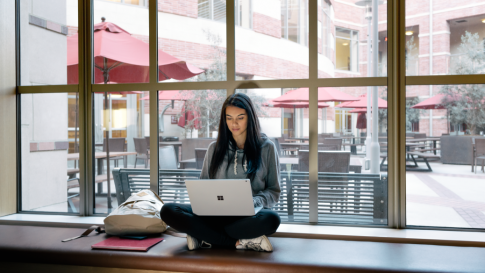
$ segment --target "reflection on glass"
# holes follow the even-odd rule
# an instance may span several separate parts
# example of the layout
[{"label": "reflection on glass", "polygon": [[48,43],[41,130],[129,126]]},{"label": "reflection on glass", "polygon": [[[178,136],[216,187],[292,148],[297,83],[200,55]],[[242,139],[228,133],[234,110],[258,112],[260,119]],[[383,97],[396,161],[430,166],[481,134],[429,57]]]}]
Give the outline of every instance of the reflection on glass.
[{"label": "reflection on glass", "polygon": [[48,1],[38,1],[22,0],[18,2],[20,15],[19,19],[20,27],[20,64],[21,68],[20,73],[21,85],[54,85],[71,84],[68,79],[68,63],[73,62],[77,63],[78,59],[77,54],[70,56],[70,48],[69,37],[77,32],[77,15],[78,11],[77,6],[77,0],[71,1],[58,0]]},{"label": "reflection on glass", "polygon": [[236,79],[247,80],[295,79],[308,78],[308,1],[300,0],[266,1],[259,1],[237,0],[236,5],[236,24],[243,28],[236,28]]},{"label": "reflection on glass", "polygon": [[[352,1],[348,2],[345,7],[328,0],[322,0],[317,2],[320,6],[319,23],[319,52],[321,55],[319,58],[319,78],[369,77],[380,77],[387,76],[387,1],[378,1],[377,17],[372,12],[372,0]],[[377,50],[371,50],[372,44],[375,39],[377,42]],[[373,26],[377,25],[377,33],[373,33]],[[374,74],[374,67],[378,68],[375,76]],[[378,58],[376,62],[372,61],[374,58]]]},{"label": "reflection on glass", "polygon": [[118,200],[124,201],[130,189],[123,188],[124,184],[117,180],[119,169],[126,171],[133,169],[146,169],[147,173],[139,174],[144,176],[144,183],[149,186],[149,117],[148,100],[142,99],[147,92],[137,91],[125,92],[95,93],[94,98],[94,137],[93,135],[95,150],[93,161],[95,165],[94,189],[95,203],[95,213],[108,213],[118,206]]},{"label": "reflection on glass", "polygon": [[[148,33],[148,9],[145,8],[141,9],[133,5],[143,4],[138,1],[122,0],[125,5],[104,1],[94,1],[94,14],[93,18],[94,28],[93,40],[94,64],[94,83],[100,84],[115,83],[136,83],[149,81],[149,56]],[[71,78],[71,71],[77,71],[77,63],[69,63],[69,75]],[[72,37],[72,46],[77,47],[77,34]],[[72,82],[77,83],[78,79],[72,75]]]},{"label": "reflection on glass", "polygon": [[182,4],[175,1],[163,1],[158,3],[159,10],[158,17],[160,24],[158,29],[160,81],[219,81],[226,80],[226,1],[220,0],[201,0],[188,4]]},{"label": "reflection on glass", "polygon": [[205,155],[209,144],[217,140],[222,105],[226,98],[226,90],[181,90],[179,91],[159,91],[159,114],[158,119],[160,132],[158,137],[159,141],[160,197],[166,202],[189,203],[184,181],[176,177],[184,177],[192,179],[199,179]]},{"label": "reflection on glass", "polygon": [[78,106],[77,93],[61,93],[59,94],[24,94],[20,95],[21,103],[21,135],[20,139],[22,172],[21,177],[22,188],[21,197],[21,211],[29,211],[70,212],[75,213],[79,212],[79,145]]},{"label": "reflection on glass", "polygon": [[[283,222],[308,222],[308,198],[304,198],[295,203],[292,196],[306,195],[301,191],[301,187],[307,187],[308,184],[293,187],[291,183],[300,179],[292,180],[293,173],[300,171],[299,158],[300,152],[308,150],[308,137],[309,125],[308,102],[308,91],[294,88],[285,88],[283,89],[239,89],[235,91],[238,93],[244,93],[248,95],[254,103],[262,132],[275,144],[279,155],[280,169],[281,173],[280,180],[281,193],[279,202],[273,208],[280,216]],[[299,103],[285,101],[285,95],[301,91],[301,96],[307,98],[307,102],[297,102]],[[304,180],[308,181],[308,170],[301,175],[306,176],[301,182],[305,184]],[[278,99],[282,99],[282,101],[275,101]]]},{"label": "reflection on glass", "polygon": [[[318,91],[319,108],[318,113],[318,165],[319,197],[319,221],[322,222],[373,225],[387,225],[387,150],[387,88],[381,87],[320,87]],[[376,157],[372,157],[370,152],[374,146],[378,146]],[[373,99],[374,94],[377,94],[377,108]],[[371,99],[369,104],[367,98],[369,94]],[[371,118],[378,122],[371,123]],[[378,109],[375,113],[372,109]]]},{"label": "reflection on glass", "polygon": [[[467,2],[453,1],[434,1],[426,0],[419,3],[410,1],[406,2],[406,75],[436,75],[459,74],[485,74],[483,67],[484,60],[483,41],[485,37],[485,28],[483,12],[481,6],[468,6]],[[429,14],[430,8],[432,12],[431,16],[419,16],[424,12]]]},{"label": "reflection on glass", "polygon": [[485,85],[480,85],[467,84],[461,85],[427,86],[408,86],[406,90],[407,101],[406,106],[406,205],[407,209],[406,224],[416,226],[431,226],[461,228],[485,228],[485,217],[478,205],[484,202],[482,181],[485,177],[483,167],[485,160],[485,139],[484,135],[485,127],[485,110],[483,106],[483,100],[485,96]]}]

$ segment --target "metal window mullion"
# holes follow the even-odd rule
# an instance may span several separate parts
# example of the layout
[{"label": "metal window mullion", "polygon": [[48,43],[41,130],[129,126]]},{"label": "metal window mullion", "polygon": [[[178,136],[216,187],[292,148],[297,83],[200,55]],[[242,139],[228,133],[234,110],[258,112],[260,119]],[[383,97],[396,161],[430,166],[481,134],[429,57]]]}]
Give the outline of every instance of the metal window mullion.
[{"label": "metal window mullion", "polygon": [[[158,162],[159,152],[158,111],[158,89],[154,88],[149,88],[148,90],[150,95],[149,98],[150,135],[150,147],[153,147],[150,150],[150,189],[158,194],[159,192],[159,166]],[[149,5],[149,76],[151,85],[158,83],[158,5],[157,7],[158,1],[150,1]]]},{"label": "metal window mullion", "polygon": [[[318,124],[318,61],[318,5],[317,1],[310,1],[308,10],[309,20],[309,91],[309,124]],[[314,223],[318,223],[318,126],[309,126],[309,222]]]},{"label": "metal window mullion", "polygon": [[405,144],[406,138],[405,134],[406,128],[405,104],[406,100],[405,75],[406,71],[405,64],[405,38],[404,34],[405,28],[405,5],[404,1],[388,1],[388,50],[389,54],[388,61],[388,144],[388,226],[394,228],[405,228],[405,222],[406,201],[405,197],[406,191]]},{"label": "metal window mullion", "polygon": [[80,121],[79,125],[80,131],[80,146],[79,150],[80,158],[79,162],[80,166],[80,214],[84,216],[89,216],[94,214],[94,166],[93,119],[93,107],[92,80],[93,76],[92,65],[93,59],[91,58],[92,54],[93,41],[92,22],[93,10],[92,1],[78,1],[79,22],[78,23],[79,27],[78,32],[79,42],[78,46],[79,50],[79,107],[80,111],[79,115]]},{"label": "metal window mullion", "polygon": [[[363,86],[387,86],[387,77],[357,77],[355,78],[332,78],[312,79],[311,81],[308,79],[300,79],[260,80],[255,80],[237,81],[238,88],[250,89],[253,88],[283,88],[306,87],[313,83],[318,82],[318,87],[340,87]],[[101,84],[92,85],[92,92],[98,92],[125,91],[134,91],[155,89],[160,90],[185,90],[208,89],[229,89],[234,87],[235,83],[229,79],[227,81],[213,82],[170,82],[131,84],[111,84],[107,85]],[[228,49],[228,69],[229,71],[231,62],[230,57],[231,55]],[[230,75],[228,70],[228,78]],[[36,87],[28,87],[32,88]]]},{"label": "metal window mullion", "polygon": [[75,84],[71,85],[50,85],[28,86],[18,86],[18,92],[19,94],[40,93],[75,93],[79,92],[79,85]]},{"label": "metal window mullion", "polygon": [[235,4],[234,0],[226,1],[226,42],[227,40],[226,49],[226,59],[227,70],[226,88],[227,96],[234,94],[236,89],[236,82],[235,78],[236,72],[236,60],[235,37]]}]

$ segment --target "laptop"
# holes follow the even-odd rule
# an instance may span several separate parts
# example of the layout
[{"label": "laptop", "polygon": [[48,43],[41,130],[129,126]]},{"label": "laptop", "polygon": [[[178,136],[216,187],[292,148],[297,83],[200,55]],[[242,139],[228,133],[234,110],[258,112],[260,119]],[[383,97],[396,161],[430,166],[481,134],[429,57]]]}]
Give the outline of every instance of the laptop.
[{"label": "laptop", "polygon": [[263,207],[254,207],[250,179],[211,179],[209,180],[186,180],[185,182],[193,212],[197,215],[202,216],[252,216],[258,213]]}]

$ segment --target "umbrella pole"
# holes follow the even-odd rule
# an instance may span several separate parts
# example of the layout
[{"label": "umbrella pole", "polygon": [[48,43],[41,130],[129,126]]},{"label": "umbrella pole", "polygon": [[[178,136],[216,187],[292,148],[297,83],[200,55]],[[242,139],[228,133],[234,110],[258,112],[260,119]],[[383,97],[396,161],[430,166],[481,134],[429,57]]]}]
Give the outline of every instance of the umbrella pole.
[{"label": "umbrella pole", "polygon": [[106,131],[105,141],[106,147],[106,152],[107,172],[107,203],[108,209],[112,209],[111,198],[110,177],[110,165],[109,144],[109,139],[111,119],[111,114],[109,108],[109,104],[108,95],[106,91],[105,94],[105,112],[108,118],[108,123],[106,126],[107,130]]},{"label": "umbrella pole", "polygon": [[[111,123],[111,112],[109,109],[108,93],[106,92],[104,93],[105,99],[105,108],[108,119],[108,124],[105,126],[107,127],[106,134],[106,142],[105,140],[106,146],[106,151],[107,173],[107,203],[108,211],[109,213],[112,208],[111,199],[111,191],[110,182],[111,178],[110,169],[110,164],[109,143],[109,139]],[[103,58],[104,65],[103,70],[104,84],[107,84],[109,80],[109,71],[107,65],[107,59]],[[109,100],[111,98],[110,94],[109,96]]]}]

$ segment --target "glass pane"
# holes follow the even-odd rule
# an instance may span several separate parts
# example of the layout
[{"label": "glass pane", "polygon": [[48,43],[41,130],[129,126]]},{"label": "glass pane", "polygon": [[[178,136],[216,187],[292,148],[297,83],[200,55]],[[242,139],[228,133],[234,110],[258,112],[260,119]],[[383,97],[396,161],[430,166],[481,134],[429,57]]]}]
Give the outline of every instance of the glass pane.
[{"label": "glass pane", "polygon": [[[319,32],[319,78],[369,77],[383,77],[387,76],[387,1],[379,1],[377,18],[373,18],[372,11],[372,0],[331,1],[327,0],[319,0],[319,20],[318,24]],[[375,34],[378,45],[378,50],[371,51],[371,46],[374,39],[373,27],[377,24],[377,33]],[[377,59],[374,64],[373,58]]]},{"label": "glass pane", "polygon": [[[279,200],[280,201],[271,208],[278,212],[283,222],[309,222],[308,205],[308,165],[306,171],[303,163],[300,162],[299,156],[302,154],[308,154],[309,116],[308,107],[308,103],[279,102],[273,101],[277,99],[283,99],[285,94],[302,91],[302,96],[308,96],[308,91],[295,88],[275,88],[271,89],[239,89],[235,91],[238,93],[244,93],[248,95],[255,105],[261,130],[275,145],[278,152],[280,165],[280,187],[281,191]],[[298,174],[296,179],[293,179],[295,174]]]},{"label": "glass pane", "polygon": [[119,83],[134,83],[149,82],[149,54],[148,33],[149,29],[148,24],[148,9],[139,7],[140,5],[139,1],[130,1],[126,0],[121,4],[105,1],[94,1],[93,15],[94,31],[94,78],[96,84]]},{"label": "glass pane", "polygon": [[301,0],[285,0],[281,1],[252,1],[251,14],[252,12],[252,29],[240,28],[236,28],[236,79],[240,80],[301,79],[308,78],[308,22],[307,1]]},{"label": "glass pane", "polygon": [[[387,225],[387,164],[384,164],[387,158],[387,87],[320,87],[318,91],[319,106],[318,115],[318,144],[319,222],[338,223],[364,225]],[[374,103],[372,99],[375,93],[377,97],[377,122],[372,122],[374,112],[372,111]],[[371,155],[374,151],[378,153],[373,157]],[[369,148],[375,145],[375,149]]]},{"label": "glass pane", "polygon": [[80,133],[78,125],[78,98],[77,93],[60,93],[56,94],[20,94],[21,104],[21,134],[20,139],[22,172],[21,177],[21,211],[29,211],[70,212],[76,213],[79,211],[79,139]]},{"label": "glass pane", "polygon": [[179,91],[159,91],[159,143],[160,197],[166,202],[190,203],[188,197],[183,177],[187,179],[199,179],[205,155],[209,144],[217,140],[221,108],[227,96],[225,90],[183,90]]},{"label": "glass pane", "polygon": [[77,47],[77,43],[73,40],[78,28],[78,8],[77,0],[71,1],[40,1],[20,0],[19,4],[20,14],[19,22],[20,24],[20,75],[21,85],[50,85],[73,84],[70,78],[73,77],[77,78],[77,64],[78,60]]},{"label": "glass pane", "polygon": [[[481,1],[475,1],[471,4],[467,2],[438,0],[432,1],[426,0],[424,1],[406,1],[406,75],[412,76],[419,75],[475,74],[481,74],[485,73],[483,66],[485,59],[484,45],[485,33],[485,18]],[[428,15],[431,9],[432,16]]]},{"label": "glass pane", "polygon": [[158,25],[159,57],[159,81],[222,81],[226,79],[226,0],[199,0],[198,2],[192,1],[159,1]]},{"label": "glass pane", "polygon": [[[108,213],[118,206],[118,200],[126,200],[126,190],[116,175],[120,169],[128,170],[133,169],[143,170],[147,172],[138,174],[149,188],[149,134],[150,130],[149,117],[149,107],[148,92],[136,91],[126,92],[94,93],[94,133],[93,137],[95,149],[93,161],[95,172],[94,183],[95,213]],[[110,160],[106,160],[109,156]]]},{"label": "glass pane", "polygon": [[483,182],[485,178],[483,167],[485,155],[485,111],[483,107],[483,100],[485,96],[485,85],[445,85],[443,86],[408,86],[406,90],[406,193],[406,224],[414,226],[431,226],[461,228],[485,228],[485,216],[479,204],[485,203]]}]

